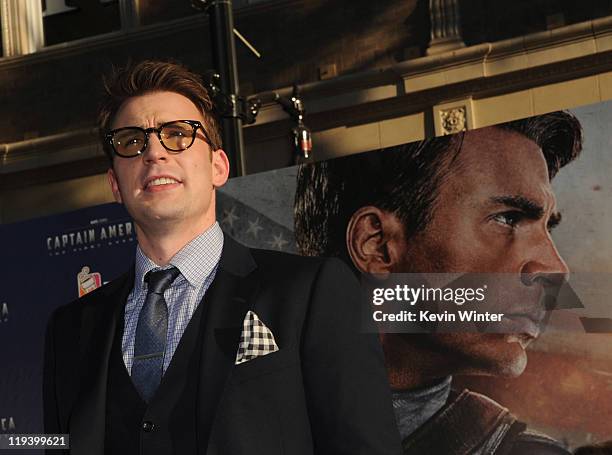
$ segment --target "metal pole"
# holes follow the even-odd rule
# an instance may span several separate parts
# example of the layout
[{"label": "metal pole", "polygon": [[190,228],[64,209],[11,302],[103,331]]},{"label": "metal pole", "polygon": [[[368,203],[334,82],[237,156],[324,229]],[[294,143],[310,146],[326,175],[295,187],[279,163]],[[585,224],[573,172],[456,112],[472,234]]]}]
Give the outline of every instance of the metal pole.
[{"label": "metal pole", "polygon": [[239,116],[238,107],[239,81],[235,47],[232,4],[232,0],[214,0],[208,9],[210,22],[214,65],[220,75],[220,90],[231,99],[232,110],[229,117],[222,119],[222,138],[230,163],[230,176],[236,176],[245,175],[244,142],[242,131],[242,121]]}]

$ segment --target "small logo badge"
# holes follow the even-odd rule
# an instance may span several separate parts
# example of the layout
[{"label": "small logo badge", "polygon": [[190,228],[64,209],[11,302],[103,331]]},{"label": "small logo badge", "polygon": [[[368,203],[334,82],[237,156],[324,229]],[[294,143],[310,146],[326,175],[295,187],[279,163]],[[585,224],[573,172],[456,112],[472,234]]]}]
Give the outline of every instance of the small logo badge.
[{"label": "small logo badge", "polygon": [[96,272],[90,272],[90,268],[88,266],[84,266],[81,271],[77,275],[77,280],[79,295],[81,297],[94,290],[102,286],[102,278],[100,273]]},{"label": "small logo badge", "polygon": [[1,418],[0,419],[0,427],[1,431],[5,432],[15,430],[16,428],[15,423],[13,417],[3,417]]}]

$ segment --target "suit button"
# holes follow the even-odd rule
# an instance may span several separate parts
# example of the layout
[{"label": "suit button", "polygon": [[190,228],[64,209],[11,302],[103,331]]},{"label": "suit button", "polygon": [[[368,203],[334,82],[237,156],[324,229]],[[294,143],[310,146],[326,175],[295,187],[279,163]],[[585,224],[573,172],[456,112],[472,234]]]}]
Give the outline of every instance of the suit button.
[{"label": "suit button", "polygon": [[153,422],[148,421],[144,421],[142,424],[142,430],[145,432],[150,432],[154,430],[155,426]]}]

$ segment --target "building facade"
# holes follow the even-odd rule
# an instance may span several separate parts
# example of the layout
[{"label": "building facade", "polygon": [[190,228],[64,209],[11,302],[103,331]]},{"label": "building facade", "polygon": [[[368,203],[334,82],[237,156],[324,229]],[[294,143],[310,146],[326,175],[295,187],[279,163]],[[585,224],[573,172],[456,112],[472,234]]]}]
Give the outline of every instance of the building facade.
[{"label": "building facade", "polygon": [[[488,1],[484,0],[333,0],[243,0],[235,3],[235,26],[261,54],[260,58],[237,40],[241,95],[259,98],[263,103],[255,123],[244,128],[246,153],[243,157],[247,174],[292,165],[295,161],[291,135],[293,122],[273,99],[275,94],[290,95],[293,83],[299,85],[307,110],[306,123],[313,132],[313,160],[361,152],[565,108],[612,99],[612,1],[586,0],[578,3],[559,0]],[[146,58],[176,59],[203,73],[212,67],[207,14],[192,8],[190,0],[45,0],[0,0],[3,56],[0,60],[0,107],[4,121],[0,123],[0,224],[111,201],[104,175],[107,163],[96,138],[95,115],[101,87],[101,75],[115,65]]]}]

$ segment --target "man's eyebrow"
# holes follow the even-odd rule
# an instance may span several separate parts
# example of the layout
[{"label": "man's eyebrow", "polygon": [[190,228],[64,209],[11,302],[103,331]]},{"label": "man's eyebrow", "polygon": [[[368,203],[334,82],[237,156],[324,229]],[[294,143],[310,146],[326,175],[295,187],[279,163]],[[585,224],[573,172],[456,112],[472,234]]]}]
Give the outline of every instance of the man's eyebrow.
[{"label": "man's eyebrow", "polygon": [[534,201],[523,196],[514,195],[512,196],[497,196],[490,199],[493,203],[501,204],[521,210],[527,218],[535,220],[542,218],[544,214],[544,208]]},{"label": "man's eyebrow", "polygon": [[[541,218],[544,214],[544,210],[542,206],[531,200],[523,196],[500,196],[491,198],[492,202],[516,208],[524,212],[525,216],[530,219],[537,220]],[[562,219],[561,212],[555,211],[550,216],[547,222],[547,226],[548,230],[552,230],[559,225]]]}]

